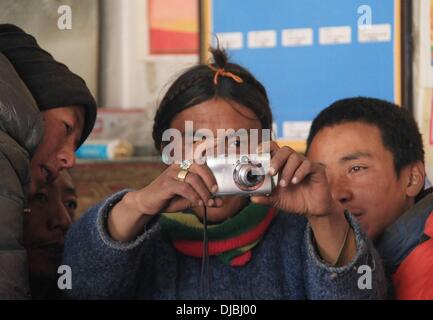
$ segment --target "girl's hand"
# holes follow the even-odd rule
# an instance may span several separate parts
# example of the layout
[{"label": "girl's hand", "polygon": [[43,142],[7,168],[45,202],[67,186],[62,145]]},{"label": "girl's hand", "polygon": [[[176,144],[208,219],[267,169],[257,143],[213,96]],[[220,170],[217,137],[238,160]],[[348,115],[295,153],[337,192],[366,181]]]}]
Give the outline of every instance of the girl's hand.
[{"label": "girl's hand", "polygon": [[321,165],[310,162],[307,158],[288,147],[279,148],[275,142],[271,142],[271,159],[269,173],[273,176],[278,175],[278,184],[269,196],[254,196],[250,198],[254,202],[275,207],[286,212],[304,214],[308,217],[326,215],[336,209],[337,204],[333,200],[324,168]]},{"label": "girl's hand", "polygon": [[214,206],[218,207],[222,205],[222,200],[219,198],[212,199],[211,192],[217,191],[217,186],[216,181],[211,171],[206,165],[192,164],[189,168],[184,181],[179,181],[178,175],[181,169],[179,164],[172,164],[157,178],[150,184],[142,189],[130,192],[125,195],[122,200],[113,207],[108,219],[108,230],[112,238],[119,241],[129,241],[133,239],[142,232],[144,225],[148,223],[154,216],[162,212],[175,212],[198,206]]},{"label": "girl's hand", "polygon": [[178,212],[192,207],[213,206],[217,206],[221,205],[221,198],[212,199],[212,192],[216,192],[218,188],[216,181],[211,171],[205,164],[201,165],[193,163],[190,167],[184,181],[179,181],[177,177],[180,170],[179,164],[173,164],[166,169],[163,173],[150,184],[141,190],[135,191],[129,194],[135,204],[135,208],[143,215],[147,215],[151,216],[163,212]]},{"label": "girl's hand", "polygon": [[306,158],[288,147],[279,148],[273,141],[271,147],[270,175],[279,174],[279,183],[269,196],[257,196],[251,197],[253,202],[275,207],[288,213],[296,213],[303,214],[309,219],[320,255],[325,261],[335,266],[342,266],[352,260],[356,253],[356,243],[354,234],[344,216],[344,208],[340,204],[333,200],[324,168],[320,165],[311,162]]}]

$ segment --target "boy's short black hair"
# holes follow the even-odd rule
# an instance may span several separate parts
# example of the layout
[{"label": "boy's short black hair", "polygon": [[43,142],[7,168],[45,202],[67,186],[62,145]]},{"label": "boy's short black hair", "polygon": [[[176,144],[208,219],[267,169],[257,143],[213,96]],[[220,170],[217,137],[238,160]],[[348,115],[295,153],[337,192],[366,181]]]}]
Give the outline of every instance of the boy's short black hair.
[{"label": "boy's short black hair", "polygon": [[383,145],[393,153],[395,171],[398,177],[402,168],[417,161],[422,161],[424,164],[424,151],[422,139],[418,126],[413,117],[408,110],[390,102],[378,99],[365,97],[356,97],[337,101],[319,113],[319,114],[313,121],[307,141],[307,153],[315,136],[321,129],[348,122],[361,122],[379,127],[381,134]]}]

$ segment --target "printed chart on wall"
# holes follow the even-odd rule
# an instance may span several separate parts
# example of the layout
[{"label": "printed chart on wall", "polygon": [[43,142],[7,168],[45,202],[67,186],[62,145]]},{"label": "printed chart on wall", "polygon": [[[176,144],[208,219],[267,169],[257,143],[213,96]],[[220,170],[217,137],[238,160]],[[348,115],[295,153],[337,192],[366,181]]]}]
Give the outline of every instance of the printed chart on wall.
[{"label": "printed chart on wall", "polygon": [[[268,0],[205,0],[203,8],[204,33],[203,42],[211,44],[218,38],[220,44],[227,49],[232,60],[247,67],[267,88],[275,120],[274,131],[279,140],[301,151],[312,120],[322,109],[338,99],[360,95],[380,98],[400,103],[400,2],[396,0]],[[207,46],[202,46],[203,52]]]}]

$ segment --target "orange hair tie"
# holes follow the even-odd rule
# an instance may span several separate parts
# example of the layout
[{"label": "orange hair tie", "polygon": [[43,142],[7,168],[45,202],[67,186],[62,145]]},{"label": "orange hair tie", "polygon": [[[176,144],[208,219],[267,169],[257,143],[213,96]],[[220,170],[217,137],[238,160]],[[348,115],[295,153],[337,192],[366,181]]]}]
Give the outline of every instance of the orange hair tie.
[{"label": "orange hair tie", "polygon": [[243,79],[236,75],[231,72],[228,72],[223,69],[225,68],[216,68],[209,64],[208,66],[211,70],[215,72],[214,78],[213,81],[216,86],[218,83],[218,77],[220,76],[224,77],[228,77],[232,78],[235,82],[239,83],[243,83]]}]

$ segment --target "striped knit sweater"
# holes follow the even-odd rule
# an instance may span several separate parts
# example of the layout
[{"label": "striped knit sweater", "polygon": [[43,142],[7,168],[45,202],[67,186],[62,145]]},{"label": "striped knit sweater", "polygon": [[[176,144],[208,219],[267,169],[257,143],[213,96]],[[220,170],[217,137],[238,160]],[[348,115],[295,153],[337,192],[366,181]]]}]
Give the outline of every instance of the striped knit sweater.
[{"label": "striped knit sweater", "polygon": [[[376,252],[371,244],[362,233],[359,226],[349,214],[347,217],[355,232],[357,247],[356,257],[347,265],[342,267],[332,267],[320,260],[313,245],[311,229],[306,219],[302,216],[279,212],[275,217],[259,242],[253,249],[250,261],[243,266],[233,267],[224,263],[217,256],[210,256],[209,263],[210,298],[215,299],[380,299],[386,297],[386,281],[381,263]],[[63,262],[72,268],[73,278],[72,290],[66,291],[70,298],[89,299],[201,299],[200,287],[201,259],[185,255],[175,249],[172,242],[163,236],[160,221],[156,222],[134,241],[127,243],[115,241],[108,235],[106,228],[107,217],[112,206],[118,202],[128,190],[124,190],[110,197],[84,214],[71,228],[67,234]],[[371,290],[358,287],[359,280],[362,275],[358,273],[361,265],[371,266]]]}]

